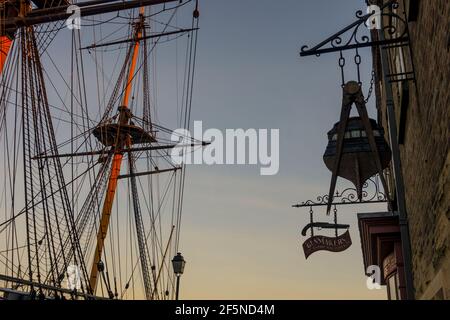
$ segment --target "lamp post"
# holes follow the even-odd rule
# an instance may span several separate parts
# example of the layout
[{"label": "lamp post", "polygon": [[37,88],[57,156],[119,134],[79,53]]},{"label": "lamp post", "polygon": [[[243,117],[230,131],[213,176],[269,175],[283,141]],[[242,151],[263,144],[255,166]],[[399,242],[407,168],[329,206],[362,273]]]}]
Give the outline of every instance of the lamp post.
[{"label": "lamp post", "polygon": [[176,285],[176,300],[179,300],[179,293],[180,277],[183,273],[186,262],[181,254],[181,253],[178,252],[176,256],[175,255],[172,261],[172,265],[177,278]]}]

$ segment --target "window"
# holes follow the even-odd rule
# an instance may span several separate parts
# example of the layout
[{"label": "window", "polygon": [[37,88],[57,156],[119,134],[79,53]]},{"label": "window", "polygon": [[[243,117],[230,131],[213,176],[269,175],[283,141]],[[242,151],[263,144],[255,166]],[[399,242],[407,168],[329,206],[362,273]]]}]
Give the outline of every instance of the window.
[{"label": "window", "polygon": [[409,1],[408,20],[410,22],[417,21],[419,10],[420,0],[411,0]]},{"label": "window", "polygon": [[387,280],[388,296],[389,300],[399,300],[399,296],[398,281],[398,273],[394,273],[394,274],[390,276]]},{"label": "window", "polygon": [[396,287],[397,295],[397,299],[399,300],[401,299],[400,282],[399,278],[399,274],[397,271],[395,274]]}]

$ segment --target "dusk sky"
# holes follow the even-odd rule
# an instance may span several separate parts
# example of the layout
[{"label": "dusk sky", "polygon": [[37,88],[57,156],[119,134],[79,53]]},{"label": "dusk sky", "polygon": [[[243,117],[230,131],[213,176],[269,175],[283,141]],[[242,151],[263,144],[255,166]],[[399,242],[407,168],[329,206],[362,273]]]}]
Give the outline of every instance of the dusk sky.
[{"label": "dusk sky", "polygon": [[415,1],[321,0],[190,0],[104,1],[72,0],[65,4],[44,4],[35,0],[26,9],[5,12],[0,59],[0,151],[0,300],[98,300],[175,300],[162,308],[173,317],[240,315],[287,315],[274,301],[331,300],[444,300],[450,298],[450,237],[448,225],[448,102],[449,48],[447,28],[450,1]]},{"label": "dusk sky", "polygon": [[[353,245],[342,253],[317,252],[305,260],[302,244],[307,238],[301,236],[301,230],[309,221],[308,209],[294,209],[291,205],[327,194],[331,176],[322,159],[327,143],[327,133],[339,119],[342,95],[338,56],[334,54],[301,58],[298,53],[303,45],[313,46],[355,20],[355,11],[366,9],[364,0],[200,0],[200,27],[198,43],[194,94],[191,121],[203,121],[203,129],[280,129],[280,159],[278,175],[260,176],[260,165],[188,165],[182,221],[180,249],[187,262],[181,281],[181,298],[186,299],[386,299],[385,290],[367,290],[356,213],[386,211],[385,205],[341,207],[338,212],[339,223],[349,223]],[[177,119],[172,107],[178,103],[173,84],[167,79],[181,69],[184,57],[181,44],[186,44],[185,38],[180,38],[180,48],[158,49],[158,69],[151,68],[153,89],[157,78],[158,116],[162,123],[174,128],[166,119]],[[70,52],[71,30],[62,30],[54,44],[42,58],[46,74],[56,80],[47,85],[51,103],[59,105],[61,98],[68,104],[70,94],[59,77],[70,74],[70,59],[59,52]],[[99,118],[94,67],[86,67],[87,96],[92,119]],[[363,93],[368,93],[371,71],[370,50],[361,50]],[[114,51],[105,53],[105,65],[114,66],[112,73],[120,71]],[[347,57],[346,81],[357,79],[352,56]],[[317,220],[331,222],[332,216],[325,216],[325,208],[316,208]],[[185,22],[182,17],[173,22],[179,27],[190,27],[190,12]],[[82,31],[83,46],[91,44],[90,31]],[[112,34],[109,41],[118,37],[112,31],[117,25],[105,27],[104,34]],[[69,130],[68,124],[56,122],[57,133]],[[370,116],[376,114],[373,96],[367,106]],[[56,97],[51,91],[53,86],[61,86],[62,97]],[[52,61],[61,66],[61,73],[55,73]],[[90,53],[85,53],[85,62],[92,64]],[[338,180],[338,189],[342,190],[342,180]],[[127,23],[118,26],[126,30]],[[108,101],[106,93],[101,99]]]},{"label": "dusk sky", "polygon": [[[182,280],[182,297],[190,299],[231,299],[376,299],[385,298],[385,290],[367,290],[356,216],[356,212],[385,211],[384,206],[348,206],[339,209],[339,221],[349,223],[353,244],[347,251],[341,253],[317,252],[305,261],[301,245],[305,239],[299,233],[308,220],[308,209],[291,209],[292,204],[327,193],[331,175],[321,159],[327,143],[326,133],[339,118],[341,99],[340,76],[336,54],[314,57],[300,58],[298,53],[302,45],[314,45],[353,21],[357,10],[365,10],[365,2],[361,0],[332,1],[328,0],[239,1],[201,0],[201,13],[197,71],[192,120],[202,120],[204,128],[268,128],[280,129],[280,172],[274,176],[259,176],[259,166],[188,166],[181,249],[188,262]],[[363,51],[363,91],[367,94],[371,68],[368,51]],[[357,74],[350,63],[346,80],[354,80]],[[325,217],[323,207],[315,211],[326,221],[331,221],[331,217]],[[369,114],[374,115],[374,103],[372,99],[368,105]]]}]

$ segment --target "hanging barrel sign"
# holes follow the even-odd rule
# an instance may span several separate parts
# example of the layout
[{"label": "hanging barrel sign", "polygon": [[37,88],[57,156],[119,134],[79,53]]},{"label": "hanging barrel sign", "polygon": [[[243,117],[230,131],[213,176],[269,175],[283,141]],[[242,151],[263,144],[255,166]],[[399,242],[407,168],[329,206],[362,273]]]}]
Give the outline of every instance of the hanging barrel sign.
[{"label": "hanging barrel sign", "polygon": [[326,250],[324,251],[338,252],[344,251],[350,247],[352,243],[348,229],[346,232],[339,236],[335,237],[329,237],[318,235],[320,236],[313,236],[305,241],[303,244],[303,248],[305,255],[306,260],[312,253],[317,251]]}]

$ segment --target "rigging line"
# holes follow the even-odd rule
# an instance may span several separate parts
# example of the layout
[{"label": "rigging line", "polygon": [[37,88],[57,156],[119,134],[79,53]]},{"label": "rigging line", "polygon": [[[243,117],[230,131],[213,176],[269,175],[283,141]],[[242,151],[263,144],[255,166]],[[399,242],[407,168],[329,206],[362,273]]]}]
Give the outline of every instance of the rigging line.
[{"label": "rigging line", "polygon": [[[66,109],[63,109],[57,106],[52,104],[48,104],[48,106],[57,110],[63,112],[70,114],[70,111]],[[17,90],[11,87],[7,86],[6,87],[7,89],[12,91],[16,93],[17,94],[23,94],[23,92],[19,90]],[[17,99],[16,99],[13,101],[6,99],[7,100],[2,100],[4,101],[11,104],[15,104],[17,103]],[[93,123],[95,123],[95,121],[87,117],[86,120],[90,121]],[[83,116],[76,114],[74,114],[76,117],[83,118]],[[2,84],[1,86],[4,87],[6,86]],[[65,105],[64,103],[63,101],[63,105]],[[29,99],[29,96],[28,97]]]},{"label": "rigging line", "polygon": [[[68,120],[67,120],[54,116],[54,118],[60,121],[64,122],[69,123]],[[17,100],[13,102],[13,101],[8,100],[4,100],[5,102],[10,103],[12,104],[17,102]],[[62,109],[57,107],[51,106],[52,107],[53,107],[62,111],[64,110]],[[11,89],[12,91],[16,91],[17,90]],[[78,123],[74,123],[77,124],[79,127]]]},{"label": "rigging line", "polygon": [[[38,205],[44,201],[46,201],[49,197],[54,195],[62,189],[73,183],[85,174],[90,170],[94,168],[97,164],[96,162],[95,164],[90,167],[89,168],[64,186],[57,190],[52,194],[42,199],[38,202],[34,204],[34,206]],[[10,223],[20,216],[25,213],[27,208],[32,208],[27,206],[27,203],[25,207],[14,217],[0,223],[0,228]],[[0,232],[1,233],[5,230],[5,226]],[[36,197],[40,194],[37,194],[34,198],[33,200],[37,198]]]},{"label": "rigging line", "polygon": [[[89,138],[90,137],[86,134],[89,132],[82,132],[73,138],[62,142],[59,144],[57,144],[57,148],[60,149],[65,146],[72,142],[73,140],[77,140],[82,137],[84,137],[84,141],[79,145],[75,151],[78,152],[84,145]],[[43,150],[41,154],[33,155],[32,158],[34,160],[38,158],[62,158],[64,154],[49,154],[47,153],[53,151],[48,149],[47,150]],[[109,150],[106,150],[106,147],[103,148],[95,153],[101,155],[104,153],[109,152]],[[63,168],[70,160],[69,158],[63,165]],[[84,154],[87,155],[91,155],[90,153],[88,154]],[[80,153],[76,154],[80,156]]]},{"label": "rigging line", "polygon": [[[153,191],[152,181],[153,183],[153,179],[150,175],[147,179],[147,186],[148,190],[150,190],[149,194],[150,198],[150,202],[153,204],[154,202],[152,189]],[[154,161],[151,157],[149,161],[148,157],[145,162],[146,164],[146,168],[149,172],[152,168],[152,164]],[[156,261],[155,246],[156,245],[152,245],[152,256],[154,261]],[[154,216],[153,207],[150,209],[153,211],[148,211],[148,214],[149,212],[150,221],[153,221]],[[148,210],[148,205],[146,202],[145,206],[146,204],[147,210]],[[146,154],[151,154],[151,152],[147,152]]]},{"label": "rigging line", "polygon": [[[12,201],[11,208],[10,216],[14,217],[15,190],[15,186],[17,169],[18,165],[16,159],[18,156],[19,148],[17,142],[17,128],[18,112],[18,108],[14,108],[14,118],[13,147],[13,169],[11,169],[10,158],[9,154],[8,133],[8,129],[5,129],[5,141],[7,152],[6,156],[8,160],[4,162],[8,164],[9,187]],[[8,237],[7,242],[11,241],[11,246],[14,246],[14,240],[18,247],[18,241],[16,227],[14,223],[10,228],[11,236],[12,237]],[[6,128],[7,124],[6,119],[6,104],[5,104],[3,121],[2,122]],[[15,56],[12,57],[19,58],[19,50],[15,50],[14,51],[15,47],[13,48]],[[13,64],[13,70],[17,70],[19,64]],[[7,201],[6,198],[6,178],[5,181],[5,206]],[[22,127],[20,122],[19,131],[19,135],[20,135]],[[7,210],[5,210],[5,218],[7,218]],[[16,77],[16,86],[18,82],[18,77]],[[8,71],[11,64],[10,62],[7,69]],[[12,261],[14,261],[14,256],[12,253]],[[14,81],[11,77],[9,81]],[[19,258],[19,264],[20,262],[20,256]],[[13,71],[14,74],[17,73]],[[8,91],[8,96],[10,94]]]},{"label": "rigging line", "polygon": [[93,27],[101,25],[108,23],[109,24],[122,24],[124,23],[116,22],[111,22],[114,20],[120,17],[117,16],[115,16],[111,18],[103,21],[101,20],[97,20],[91,19],[92,22],[96,21],[95,23],[89,24],[80,24],[81,27]]},{"label": "rigging line", "polygon": [[[78,228],[77,232],[81,234],[83,231],[87,222],[83,212],[89,213],[91,211],[91,207],[96,204],[92,201],[96,201],[99,206],[99,201],[97,197],[100,192],[100,197],[104,193],[104,189],[100,189],[105,187],[104,185],[104,181],[106,169],[110,165],[111,156],[109,156],[107,160],[103,164],[98,174],[98,179],[99,183],[94,186],[89,193],[88,198],[83,205],[81,213],[77,216],[76,221]],[[93,193],[96,197],[90,197]],[[94,188],[95,189],[99,192],[95,192]],[[89,200],[92,198],[94,200]]]},{"label": "rigging line", "polygon": [[[107,172],[112,160],[112,155],[109,155],[107,159],[103,164],[99,171],[95,180],[94,181],[94,185],[89,192],[88,196],[82,207],[81,211],[77,218],[78,231],[81,235],[86,228],[86,226],[89,222],[89,220],[92,220],[90,228],[88,225],[88,232],[84,252],[85,256],[87,251],[93,244],[92,240],[94,231],[98,231],[96,222],[98,221],[95,219],[90,219],[95,213],[99,219],[101,207],[100,199],[102,199],[104,194],[106,190],[106,186]],[[92,215],[89,213],[94,212]]]},{"label": "rigging line", "polygon": [[[154,217],[150,216],[151,226],[153,231],[157,230],[156,229],[156,221],[160,215],[161,213],[162,206],[164,202],[169,190],[170,190],[170,186],[174,176],[174,174],[172,174],[170,179],[168,183],[167,184],[167,189],[166,187],[164,192],[162,200],[157,210],[157,216]],[[150,207],[147,201],[146,197],[144,197],[144,201],[146,205],[148,212],[151,212]],[[142,192],[145,193],[141,181],[139,180],[140,187]],[[146,238],[147,241],[150,234],[149,230],[149,234]],[[162,249],[161,244],[162,246],[162,242],[159,246],[160,249]],[[158,245],[158,240],[157,243]]]},{"label": "rigging line", "polygon": [[185,36],[188,31],[185,31],[187,32],[174,36],[176,37],[167,37],[167,39],[165,40],[161,40],[157,43],[160,44],[164,44],[169,42],[174,41],[180,38]]},{"label": "rigging line", "polygon": [[[67,27],[64,25],[60,27],[56,27],[52,29],[48,30],[50,28],[48,27],[43,31],[39,30],[35,30],[35,33],[38,35],[47,35],[52,33],[55,32],[59,31]],[[39,44],[42,44],[43,41],[45,44],[45,40],[41,40],[45,38],[41,38],[38,40]]]},{"label": "rigging line", "polygon": [[191,36],[188,36],[184,61],[184,66],[183,81],[182,85],[181,110],[181,115],[180,119],[179,126],[187,129],[185,121],[186,116],[186,112],[185,97],[187,94],[187,87],[189,63],[189,48],[190,48],[189,44],[191,40]]},{"label": "rigging line", "polygon": [[[143,66],[143,63],[141,63],[136,69],[132,77],[128,80],[126,80],[130,82],[126,84],[125,88],[123,88],[118,96],[114,99],[113,103],[114,105],[117,101],[123,94],[126,87],[132,82],[133,82],[138,73]],[[149,51],[148,54],[149,55],[152,53],[157,44],[158,44],[161,37],[158,37]],[[170,23],[174,16],[177,10],[174,10],[174,11],[171,16],[168,23]],[[165,32],[167,28],[167,24],[166,26],[162,32]]]},{"label": "rigging line", "polygon": [[[152,232],[156,231],[155,222],[157,218],[158,217],[153,218],[153,220],[150,216],[151,224],[152,228],[148,232],[146,236],[146,240],[147,242]],[[136,260],[136,261],[133,268],[132,269],[131,274],[127,283],[129,283],[133,277],[136,269],[139,263],[139,260]],[[158,239],[155,239],[157,244],[161,251],[161,253],[163,249],[162,245],[163,244],[158,242]],[[146,200],[145,196],[144,198],[148,210],[150,211],[148,203]],[[161,206],[158,211],[158,215],[159,215],[161,211]],[[125,288],[124,292],[123,291],[122,296],[123,298],[123,293],[124,293],[125,293],[127,288]],[[168,188],[164,194],[164,199],[167,192]],[[141,184],[141,189],[143,192],[142,186]],[[170,181],[169,184],[167,185],[170,185]]]},{"label": "rigging line", "polygon": [[[101,118],[101,113],[100,111],[107,98],[106,92],[110,87],[113,80],[113,76],[109,77],[105,74],[103,64],[103,52],[100,50],[94,52],[94,58],[90,53],[89,56],[93,61],[96,67],[97,82],[98,112],[98,117]],[[114,74],[119,64],[120,55],[118,54],[111,74]],[[98,72],[102,73],[101,74],[101,78],[102,90],[100,88],[99,78]],[[97,53],[100,52],[100,63],[98,62]],[[106,91],[105,88],[105,77],[108,78],[108,82],[106,86]],[[100,90],[103,94],[101,101],[100,99]],[[120,51],[124,48],[119,48]],[[95,40],[95,35],[94,38]]]},{"label": "rigging line", "polygon": [[[164,6],[165,7],[161,10],[152,14],[150,14],[143,17],[146,18],[150,18],[152,17],[168,11],[175,10],[188,4],[192,2],[194,0],[187,0],[189,1],[179,2],[181,3],[177,5],[172,7],[167,8]],[[131,17],[125,17],[120,15],[120,12],[119,14],[119,18],[125,19],[129,19]]]},{"label": "rigging line", "polygon": [[[3,261],[1,258],[0,260],[5,266],[6,268],[11,270],[12,274],[13,274],[18,271],[14,271],[16,270],[20,270],[20,267],[14,264],[14,262],[9,259],[7,255],[6,257],[3,252],[0,252],[0,255],[2,255],[6,261]],[[11,265],[8,265],[8,263],[11,263]]]},{"label": "rigging line", "polygon": [[[156,216],[152,215],[153,207],[150,209],[146,198],[145,200],[149,214],[152,228],[146,238],[147,242],[150,235],[153,235],[154,250],[159,250],[162,255],[163,249],[162,247],[163,241],[162,235],[160,230],[160,240],[156,235],[157,230],[155,226],[156,221],[159,220],[159,224],[160,228],[162,227],[161,220],[162,205],[165,204],[165,199],[170,189],[171,183],[175,174],[172,174],[170,179],[165,190],[164,195],[162,201],[160,197],[157,199],[160,200],[158,211]],[[144,191],[142,185],[140,181],[140,186],[143,193]],[[156,251],[154,252],[155,260],[157,257]]]},{"label": "rigging line", "polygon": [[152,290],[151,285],[151,280],[149,272],[149,266],[148,264],[152,265],[149,255],[148,250],[147,242],[145,238],[145,229],[142,217],[142,214],[140,206],[137,186],[136,181],[136,176],[132,175],[134,174],[135,166],[134,159],[130,151],[128,157],[128,162],[129,172],[131,176],[130,180],[132,199],[133,197],[133,205],[135,222],[135,226],[139,248],[139,257],[141,264],[141,269],[142,275],[144,282],[144,286],[145,292],[147,299],[150,299]]},{"label": "rigging line", "polygon": [[[193,81],[195,72],[194,73],[196,62],[197,43],[198,37],[198,30],[196,30],[193,34],[195,37],[194,51],[193,53],[192,74],[191,83],[190,92],[188,93],[187,98],[189,97],[188,106],[187,104],[188,111],[187,124],[187,128],[189,128],[191,114],[192,104],[193,87],[194,85]],[[178,227],[176,235],[176,250],[178,251],[180,236],[181,219],[184,194],[185,176],[186,172],[185,167],[185,163],[183,169],[181,173],[182,177],[180,184],[181,189],[181,193],[179,206],[179,212],[178,219],[177,223]],[[198,28],[199,22],[199,18],[194,15],[193,16],[192,26],[194,27],[194,19],[196,22],[196,27]],[[191,39],[191,55],[192,53],[193,36]],[[198,0],[196,6],[196,12],[198,9]]]},{"label": "rigging line", "polygon": [[167,253],[171,243],[173,234],[175,227],[176,226],[172,226],[172,227],[168,241],[163,255],[162,260],[160,267],[158,271],[158,275],[155,282],[155,288],[153,292],[152,293],[152,300],[157,288],[158,284],[162,270],[163,270],[164,262],[165,262]]},{"label": "rigging line", "polygon": [[[93,129],[88,130],[88,132],[84,132],[81,133],[76,136],[75,136],[73,140],[77,140],[82,137],[84,137],[84,139],[80,145],[79,145],[75,151],[78,152],[85,144],[89,138],[89,137],[88,133]],[[71,143],[72,139],[69,139],[57,145],[58,149],[60,149],[65,146]],[[44,153],[40,155],[34,155],[33,158],[34,159],[41,157],[43,156],[41,155],[47,155],[50,150],[43,150]],[[103,155],[102,154],[107,151],[106,150],[105,148],[100,150],[97,154]],[[59,157],[61,158],[63,156],[59,155],[51,154],[51,156],[55,157]],[[63,164],[63,167],[67,164],[70,159]]]},{"label": "rigging line", "polygon": [[[159,130],[169,134],[177,136],[181,138],[187,138],[188,136],[177,132],[176,131],[171,129],[155,123],[152,123],[152,127],[154,127]],[[204,141],[197,139],[196,139],[193,137],[189,137],[192,142],[196,142],[200,143]],[[145,122],[145,120],[135,115],[133,115],[133,118],[136,119],[141,120],[139,121]]]},{"label": "rigging line", "polygon": [[[177,115],[177,120],[180,119],[180,113],[179,115],[180,109],[179,89],[180,82],[179,84],[179,77],[178,54],[179,49],[178,46],[178,41],[175,42],[175,73],[176,93],[176,99],[177,99],[176,103],[177,109],[176,107]],[[176,14],[175,19],[175,24],[178,25],[178,14]],[[179,38],[177,36],[176,40]]]},{"label": "rigging line", "polygon": [[[87,95],[86,84],[85,80],[84,69],[83,55],[81,52],[80,57],[81,67],[81,71],[83,82],[83,89],[85,102],[85,111],[82,107],[81,109],[84,115],[85,113],[88,120],[88,105],[87,100],[88,102]],[[86,126],[89,131],[90,129],[90,125],[88,121],[86,125],[84,122],[84,117],[83,120],[83,126],[86,133]],[[89,183],[91,187],[92,185],[92,180],[94,177],[94,173],[93,175],[89,174]],[[79,31],[78,34],[78,46],[81,47],[81,36]],[[90,139],[88,140],[90,149],[93,149],[92,140]],[[89,159],[92,161],[88,162],[92,165],[93,163],[93,159],[91,158]]]},{"label": "rigging line", "polygon": [[[115,255],[116,249],[115,251],[114,232],[114,219],[110,219],[109,238],[109,245],[111,261],[112,265],[113,273],[114,277],[116,274],[116,259]],[[107,270],[108,280],[108,291],[112,292],[111,287],[109,281],[109,277],[108,272]],[[117,208],[119,205],[119,199],[116,199],[116,203],[115,204]],[[118,241],[117,246],[121,245]],[[105,257],[106,255],[106,247],[105,249]],[[109,264],[107,269],[108,271],[109,269]]]},{"label": "rigging line", "polygon": [[[121,252],[121,248],[120,250],[121,244],[120,246],[121,242],[120,239],[121,239],[120,235],[119,220],[119,206],[117,203],[116,208],[116,227],[117,241],[118,245],[117,247],[118,255],[118,259],[119,279],[119,283],[121,288],[123,283],[122,278],[122,271]],[[116,296],[117,294],[117,288],[116,286],[115,290]]]},{"label": "rigging line", "polygon": [[[17,135],[17,131],[18,112],[19,108],[17,108],[17,99],[16,102],[16,108],[14,108],[14,124],[15,122],[13,136],[14,136],[13,143],[13,151],[14,153],[13,158],[14,168],[12,172],[13,178],[11,183],[10,181],[11,197],[11,209],[10,216],[15,217],[15,210],[16,178],[18,163],[19,162],[15,160],[19,157],[19,149],[20,151],[19,145],[17,142],[17,138],[19,138],[22,131],[22,122],[20,122],[19,129],[19,134]],[[18,246],[19,242],[15,223],[13,223],[11,228],[11,232],[13,232],[12,239],[12,243],[15,239],[16,246]],[[16,77],[16,83],[18,86],[18,77]],[[18,257],[19,265],[21,259]],[[14,255],[12,259],[14,262]]]},{"label": "rigging line", "polygon": [[56,37],[56,36],[61,29],[61,28],[58,28],[57,25],[60,24],[62,28],[64,27],[65,27],[63,22],[61,21],[54,23],[54,28],[52,33],[47,35],[47,36],[44,43],[43,44],[41,43],[38,44],[40,54],[43,54],[47,49]]},{"label": "rigging line", "polygon": [[[16,177],[17,170],[18,166],[18,162],[16,160],[19,154],[19,147],[17,143],[17,128],[18,112],[18,108],[15,108],[14,114],[14,118],[13,147],[13,161],[14,167],[12,171],[9,167],[9,170],[8,170],[10,178],[9,179],[10,188],[10,192],[12,200],[11,211],[10,215],[14,216],[15,193]],[[19,137],[22,129],[22,124],[20,121],[19,132]],[[8,140],[6,136],[7,136],[7,130],[4,137]],[[11,230],[14,231],[15,229],[15,224]],[[11,181],[11,175],[14,176]],[[5,218],[6,216],[6,210],[5,212]],[[15,237],[17,238],[17,233]],[[9,160],[9,155],[8,158]]]},{"label": "rigging line", "polygon": [[[41,130],[46,130],[45,134],[47,135],[49,145],[53,148],[53,151],[58,152],[55,150],[56,144],[55,137],[49,112],[49,108],[45,104],[47,98],[44,83],[44,78],[41,65],[40,64],[39,57],[34,36],[31,30],[30,36],[32,53],[34,54],[34,67],[37,73],[36,83],[39,90],[39,97],[43,104],[42,105],[45,123],[41,122],[43,124],[47,127],[40,126]],[[75,226],[72,212],[67,213],[67,211],[71,211],[68,198],[67,191],[63,186],[65,186],[64,178],[62,174],[62,168],[60,162],[57,160],[53,160],[52,167],[53,165],[56,175],[56,181],[59,187],[63,187],[60,193],[61,201],[65,222],[68,228],[72,227],[72,230],[75,230]],[[74,251],[75,259],[77,259],[75,251],[80,249],[76,233],[72,239],[69,232],[69,237],[72,243],[72,247]],[[80,262],[83,269],[85,269],[84,262],[81,255],[79,263]],[[49,170],[49,162],[46,160],[46,166],[48,172]],[[50,191],[54,190],[51,183],[50,185]],[[58,234],[60,234],[59,224],[57,224],[58,228]],[[64,266],[67,266],[67,262],[64,260]],[[43,140],[44,146],[45,148],[45,140]],[[33,121],[37,121],[35,117]],[[39,116],[42,117],[42,112]],[[55,201],[52,195],[53,202]],[[40,282],[39,273],[38,278]],[[42,179],[40,179],[42,185]],[[39,270],[39,264],[38,266],[38,272]],[[56,220],[57,216],[55,216]],[[62,243],[61,238],[60,241]],[[63,259],[65,259],[64,255]]]},{"label": "rigging line", "polygon": [[[18,65],[15,61],[19,60],[20,56],[20,51],[17,45],[14,44],[17,42],[13,42],[11,50],[12,50],[10,59],[7,60],[6,65],[1,75],[1,84],[2,92],[0,100],[1,104],[0,117],[2,120],[0,123],[0,135],[1,135],[4,122],[7,112],[7,105],[5,100],[8,99],[11,93],[8,89],[9,88],[8,84],[14,80],[13,76],[18,72]],[[16,76],[16,86],[18,86],[18,76]],[[16,70],[16,72],[13,71]]]},{"label": "rigging line", "polygon": [[182,29],[177,26],[171,25],[170,23],[166,23],[158,20],[156,19],[150,18],[149,20],[155,23],[160,25],[169,27],[177,30],[181,30]]},{"label": "rigging line", "polygon": [[[97,53],[95,51],[94,53],[94,57],[93,59],[91,55],[89,55],[93,60],[96,67],[96,71],[95,69],[96,75],[96,80],[97,98],[97,102],[99,110],[101,108],[100,93],[99,73],[99,69],[97,64],[96,61],[97,57]],[[92,28],[93,34],[93,38],[95,42],[96,40],[96,28]],[[102,92],[104,92],[104,85],[103,88]],[[114,71],[115,69],[116,63],[114,66]],[[95,18],[91,17],[92,20]],[[101,29],[100,27],[100,31],[101,33]]]},{"label": "rigging line", "polygon": [[[71,91],[70,100],[70,115],[72,122],[71,120],[70,127],[70,149],[72,154],[74,151],[73,136],[74,138],[73,132],[74,134],[73,125],[73,118],[74,102],[73,98],[74,94],[73,95],[74,87],[73,88],[74,76],[73,68],[74,60],[74,36],[75,36],[74,32],[72,32],[71,43],[72,48],[71,61],[70,65],[71,65],[70,87]],[[74,168],[73,159],[74,158],[70,159],[71,165],[70,164],[71,174],[71,179],[73,179],[74,175]],[[71,187],[71,194],[72,198],[71,199],[72,205],[73,207],[74,199],[74,188],[72,184]]]},{"label": "rigging line", "polygon": [[[158,43],[164,43],[175,40],[179,37],[183,36],[183,33],[187,33],[195,30],[189,29],[178,29],[180,30],[166,32],[164,33],[159,33],[147,35],[137,38],[130,38],[129,36],[122,38],[117,39],[110,42],[96,44],[96,42],[86,47],[79,48],[82,50],[89,50],[96,49],[101,47],[117,45],[127,43],[139,41],[156,38],[161,37],[167,37],[168,39],[165,41],[161,41]],[[170,34],[171,35],[179,35],[174,38],[169,38]]]},{"label": "rigging line", "polygon": [[[3,190],[3,194],[1,197],[2,200],[4,196],[5,202],[5,207],[6,210],[7,205],[7,192],[8,186],[7,188],[8,181],[10,186],[11,182],[10,159],[9,151],[8,136],[8,134],[7,123],[5,123],[5,128],[6,152],[4,155],[4,171],[8,171],[8,179],[4,179]],[[14,225],[10,228],[10,232],[9,232],[5,235],[6,241],[6,246],[8,249],[10,241],[13,248],[14,244],[14,232],[15,230]],[[14,252],[11,252],[11,259],[13,265],[14,259]],[[6,219],[8,217],[7,213],[7,209],[6,211],[5,209],[5,217]],[[0,202],[0,207],[2,207],[2,201],[1,199]],[[8,167],[8,169],[5,168]]]},{"label": "rigging line", "polygon": [[[133,260],[133,254],[134,250],[133,249],[133,245],[136,247],[136,243],[133,240],[135,237],[134,229],[132,227],[132,218],[131,211],[132,213],[131,207],[132,205],[131,194],[132,193],[128,192],[129,197],[128,198],[128,208],[129,218],[130,224],[129,222],[130,232],[129,234],[130,238],[130,247],[131,255],[130,262],[134,261]],[[135,298],[135,282],[133,277],[132,286],[132,296],[134,300]],[[130,188],[130,182],[128,179],[127,183],[128,187],[128,191]],[[135,247],[134,249],[137,251]]]},{"label": "rigging line", "polygon": [[124,81],[125,74],[128,68],[127,68],[129,63],[128,63],[131,57],[133,46],[129,45],[127,49],[126,56],[123,64],[112,92],[107,103],[106,108],[102,116],[101,117],[100,123],[102,123],[107,120],[116,102],[116,100],[119,96],[119,91],[123,81]]},{"label": "rigging line", "polygon": [[[8,140],[9,142],[8,134],[6,117],[7,113],[6,102],[4,105],[3,103],[8,101],[10,95],[10,91],[6,94],[3,92],[3,95],[0,101],[4,107],[2,111],[4,111],[1,116],[0,131],[3,125],[5,128],[4,133],[5,131],[5,143],[7,151],[7,160],[9,176],[9,180],[10,190],[11,194],[14,194],[14,190],[12,190],[11,173],[11,169],[9,153],[9,147]],[[14,143],[13,147],[14,155],[15,160],[16,151],[16,143],[17,121],[17,108],[14,108],[14,133],[13,131],[14,139]],[[6,72],[11,72],[15,74],[17,70],[14,68],[18,66],[15,63],[13,66],[13,71],[9,70],[9,66],[12,64],[8,64],[8,68],[6,68]],[[15,180],[15,175],[17,168],[17,162],[12,162],[15,163],[15,167],[13,175],[13,179]],[[14,80],[12,75],[8,82]],[[16,78],[16,84],[18,81],[18,77],[14,77]],[[17,52],[18,57],[18,50],[14,50]],[[6,89],[3,87],[3,91]],[[5,100],[3,98],[6,95]],[[21,125],[19,131],[19,133],[21,129]],[[0,134],[1,137],[1,131]],[[16,105],[17,107],[17,102]],[[6,179],[5,182],[6,184]],[[5,189],[6,191],[6,186]],[[5,213],[6,215],[6,210]]]},{"label": "rigging line", "polygon": [[[61,118],[54,115],[53,114],[52,118],[61,122],[68,124],[74,124],[78,127],[79,127],[82,125],[78,122],[74,121]],[[72,139],[68,140],[71,141],[72,141]]]},{"label": "rigging line", "polygon": [[[86,89],[84,73],[84,66],[82,56],[81,52],[78,59],[78,52],[79,51],[75,50],[75,56],[78,78],[77,76],[78,82],[78,89],[80,96],[80,101],[83,101],[84,97],[84,104],[81,105],[81,113],[88,115],[88,105],[86,93]],[[74,42],[75,48],[79,44],[81,45],[80,31],[77,32],[78,38],[73,34],[76,41]],[[90,135],[87,135],[85,140],[83,144],[87,142],[92,150],[92,140],[90,139]],[[83,131],[86,132],[86,124],[83,120]],[[89,158],[89,163],[92,164],[92,158]],[[89,121],[87,125],[89,131],[90,130]],[[84,110],[83,105],[85,106],[86,110]],[[81,65],[81,71],[80,69],[80,63]],[[80,77],[80,72],[82,73]],[[72,111],[71,115],[74,113]],[[72,150],[73,152],[73,147]]]},{"label": "rigging line", "polygon": [[[75,99],[79,106],[80,105],[81,107],[82,104],[77,98],[71,90],[71,88],[67,82],[64,78],[59,69],[56,65],[51,55],[46,52],[47,55],[58,74],[63,81],[63,82],[68,90],[70,91],[71,96]],[[56,92],[57,92],[59,98],[59,94],[58,91],[54,85],[52,80],[50,76],[45,69],[43,70],[46,75],[48,79],[51,83]],[[62,102],[64,106],[65,104],[60,96],[61,103]]]},{"label": "rigging line", "polygon": [[109,33],[105,36],[104,37],[99,39],[98,41],[104,42],[102,41],[104,41],[110,37],[116,34],[124,28],[125,28],[125,25],[124,25],[122,26],[121,26]]},{"label": "rigging line", "polygon": [[[29,130],[30,123],[29,114],[25,112],[22,112],[24,126],[23,143],[23,160],[25,168],[24,185],[25,203],[28,204],[28,189],[30,189],[30,194],[32,202],[34,197],[33,191],[32,176],[31,174],[27,180],[27,169],[31,173],[32,169],[31,162],[27,160],[27,154],[31,153],[30,140],[30,128]],[[28,42],[26,39],[27,34],[25,28],[20,28],[21,52],[22,61],[21,66],[21,73],[22,75],[21,80],[22,88],[27,92],[29,84],[26,69],[29,65],[27,59]],[[34,216],[34,210],[29,212],[26,206],[26,226],[28,253],[29,276],[29,280],[33,282],[32,263],[32,247],[29,242],[32,235],[31,233],[33,229],[31,225],[32,222],[30,216]],[[22,94],[22,105],[28,107],[28,101]],[[38,270],[38,278],[40,283],[39,270]],[[31,189],[29,187],[31,183]]]}]

